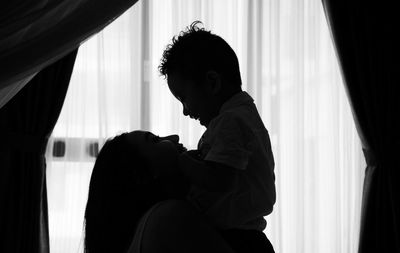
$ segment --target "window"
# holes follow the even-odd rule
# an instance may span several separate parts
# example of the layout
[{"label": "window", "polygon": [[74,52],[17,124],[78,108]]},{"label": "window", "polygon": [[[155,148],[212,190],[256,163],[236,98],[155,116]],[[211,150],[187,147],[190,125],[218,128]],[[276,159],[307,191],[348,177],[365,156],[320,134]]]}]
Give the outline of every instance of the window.
[{"label": "window", "polygon": [[173,0],[140,1],[103,31],[83,44],[79,50],[65,104],[48,146],[47,155],[47,175],[49,204],[50,246],[52,252],[81,252],[83,248],[83,217],[96,146],[99,150],[106,139],[122,132],[138,129],[149,130],[160,135],[179,134],[183,143],[190,148],[195,148],[204,129],[195,122],[183,116],[181,105],[170,94],[165,81],[159,76],[157,69],[163,50],[172,37],[195,20],[202,20],[206,28],[219,35],[229,43],[238,55],[243,81],[243,88],[252,95],[271,137],[275,159],[277,198],[273,213],[267,217],[268,226],[265,232],[278,252],[356,252],[357,248],[363,176],[365,166],[359,141],[341,79],[340,73],[320,1],[316,0],[252,1],[226,0],[217,1]]}]

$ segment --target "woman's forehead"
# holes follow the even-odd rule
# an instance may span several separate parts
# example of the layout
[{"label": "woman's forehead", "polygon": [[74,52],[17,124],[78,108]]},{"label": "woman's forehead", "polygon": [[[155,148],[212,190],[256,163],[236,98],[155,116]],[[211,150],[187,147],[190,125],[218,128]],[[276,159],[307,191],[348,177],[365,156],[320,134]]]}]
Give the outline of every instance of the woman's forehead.
[{"label": "woman's forehead", "polygon": [[147,141],[150,137],[154,136],[151,132],[147,131],[139,130],[128,133],[128,137],[129,139],[134,142]]}]

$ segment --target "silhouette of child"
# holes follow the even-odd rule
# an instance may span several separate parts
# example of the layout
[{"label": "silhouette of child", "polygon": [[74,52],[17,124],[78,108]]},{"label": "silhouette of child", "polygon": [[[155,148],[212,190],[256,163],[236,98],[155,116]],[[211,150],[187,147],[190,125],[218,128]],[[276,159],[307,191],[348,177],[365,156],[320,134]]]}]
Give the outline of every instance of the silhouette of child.
[{"label": "silhouette of child", "polygon": [[201,125],[205,126],[206,130],[199,141],[197,150],[190,150],[181,154],[179,160],[180,168],[191,184],[191,188],[187,197],[189,201],[221,235],[236,252],[274,252],[273,248],[263,231],[266,226],[265,216],[271,213],[276,199],[274,168],[274,161],[269,136],[251,96],[241,89],[241,78],[237,56],[230,46],[220,37],[198,26],[201,22],[195,21],[184,31],[172,39],[172,43],[166,47],[158,70],[167,80],[170,91],[183,105],[183,114],[199,121]]}]

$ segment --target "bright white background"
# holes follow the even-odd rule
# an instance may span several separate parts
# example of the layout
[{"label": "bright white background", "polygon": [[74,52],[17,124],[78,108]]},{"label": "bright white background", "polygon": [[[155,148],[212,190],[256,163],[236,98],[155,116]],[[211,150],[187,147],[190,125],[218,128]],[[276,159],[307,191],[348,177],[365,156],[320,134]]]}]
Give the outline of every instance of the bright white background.
[{"label": "bright white background", "polygon": [[[47,155],[47,174],[51,253],[83,252],[83,218],[89,182],[94,160],[88,155],[87,146],[90,141],[97,140],[103,143],[105,139],[125,131],[145,129],[160,135],[179,134],[183,143],[190,148],[195,148],[198,139],[205,129],[192,120],[182,115],[182,107],[170,94],[165,80],[159,76],[157,68],[164,48],[170,42],[172,37],[195,20],[203,21],[205,28],[221,36],[233,47],[239,58],[244,89],[252,95],[271,137],[276,166],[277,201],[272,214],[267,217],[268,226],[265,231],[278,253],[320,253],[357,252],[362,186],[365,163],[340,74],[338,64],[320,0],[207,0],[149,0],[140,1],[103,31],[86,42],[80,47],[64,106],[48,146]],[[66,155],[62,158],[53,157],[53,141],[58,138],[66,138]]]}]

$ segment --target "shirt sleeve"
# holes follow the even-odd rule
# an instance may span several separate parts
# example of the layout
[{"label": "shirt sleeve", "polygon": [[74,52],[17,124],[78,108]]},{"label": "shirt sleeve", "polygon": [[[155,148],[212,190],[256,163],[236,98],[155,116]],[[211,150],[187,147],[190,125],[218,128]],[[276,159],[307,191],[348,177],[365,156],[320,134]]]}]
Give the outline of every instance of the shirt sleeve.
[{"label": "shirt sleeve", "polygon": [[208,152],[204,159],[207,161],[211,161],[219,163],[238,169],[242,170],[246,169],[250,155],[252,154],[253,146],[255,143],[255,138],[250,126],[247,125],[245,121],[233,115],[228,115],[221,118],[217,123],[213,131],[214,139]]}]

